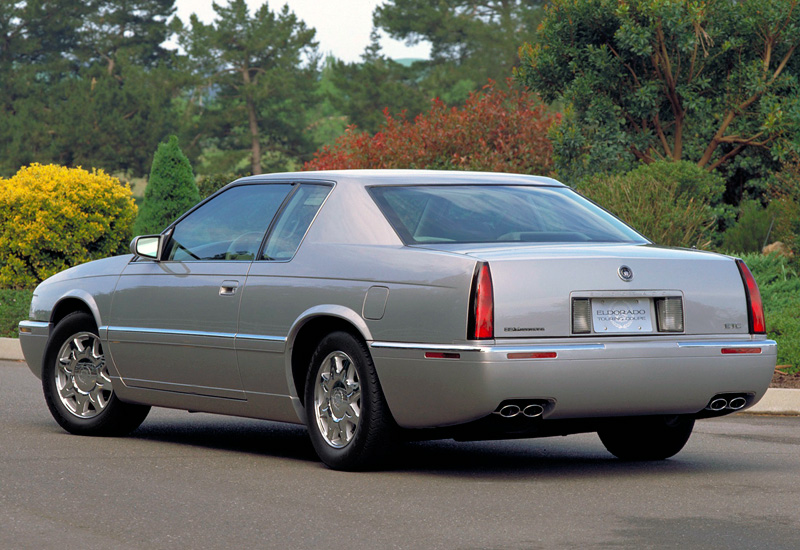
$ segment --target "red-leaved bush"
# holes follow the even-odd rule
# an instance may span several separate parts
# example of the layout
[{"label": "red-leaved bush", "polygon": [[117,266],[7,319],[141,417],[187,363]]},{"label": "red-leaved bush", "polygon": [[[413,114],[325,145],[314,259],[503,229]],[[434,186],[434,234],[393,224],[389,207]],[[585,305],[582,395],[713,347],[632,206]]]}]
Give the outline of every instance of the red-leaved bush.
[{"label": "red-leaved bush", "polygon": [[428,113],[418,115],[412,123],[403,116],[393,117],[386,108],[384,112],[385,120],[382,130],[372,136],[352,126],[330,146],[324,147],[315,153],[315,158],[303,165],[305,170],[380,168],[419,168],[492,171],[547,175],[552,167],[552,148],[546,134],[551,124],[560,120],[559,115],[549,113],[538,97],[530,92],[514,89],[509,80],[504,90],[491,81],[481,91],[472,93],[463,107],[448,107],[437,98]]}]

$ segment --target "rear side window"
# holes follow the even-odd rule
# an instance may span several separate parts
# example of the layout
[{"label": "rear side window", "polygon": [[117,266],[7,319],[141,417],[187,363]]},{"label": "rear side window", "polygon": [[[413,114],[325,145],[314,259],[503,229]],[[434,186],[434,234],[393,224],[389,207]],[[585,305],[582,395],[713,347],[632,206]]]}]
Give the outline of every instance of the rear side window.
[{"label": "rear side window", "polygon": [[330,186],[322,185],[302,184],[291,197],[279,216],[269,236],[261,260],[285,261],[293,257],[297,250],[310,225],[331,189]]},{"label": "rear side window", "polygon": [[563,187],[478,185],[452,186],[435,186],[394,186],[372,187],[369,191],[380,208],[405,244],[450,243],[535,242],[648,242],[619,220],[571,190]]}]

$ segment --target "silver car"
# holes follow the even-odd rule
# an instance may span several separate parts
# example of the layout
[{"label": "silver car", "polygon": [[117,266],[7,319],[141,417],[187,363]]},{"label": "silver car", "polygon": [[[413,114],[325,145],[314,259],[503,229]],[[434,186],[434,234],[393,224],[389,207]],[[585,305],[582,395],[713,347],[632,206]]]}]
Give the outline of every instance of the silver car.
[{"label": "silver car", "polygon": [[668,458],[683,449],[696,419],[724,415],[751,406],[765,394],[776,362],[776,342],[767,339],[761,299],[753,277],[741,260],[713,253],[656,246],[605,211],[553,179],[507,174],[430,171],[327,171],[240,178],[194,208],[158,235],[135,237],[129,254],[73,267],[44,281],[35,291],[28,320],[20,323],[20,339],[28,365],[42,381],[46,404],[61,427],[75,434],[120,435],[139,427],[151,405],[305,424],[321,461],[335,469],[373,468],[394,442],[407,438],[454,438],[458,440],[538,437],[596,431],[607,449],[621,459],[648,460]]}]

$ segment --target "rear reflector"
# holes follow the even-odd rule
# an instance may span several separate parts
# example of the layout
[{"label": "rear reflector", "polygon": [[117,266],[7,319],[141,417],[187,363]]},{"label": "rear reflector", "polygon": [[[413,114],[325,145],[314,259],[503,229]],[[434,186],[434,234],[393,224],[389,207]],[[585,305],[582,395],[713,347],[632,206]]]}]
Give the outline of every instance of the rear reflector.
[{"label": "rear reflector", "polygon": [[761,354],[761,348],[722,348],[721,351],[722,354]]},{"label": "rear reflector", "polygon": [[665,297],[655,299],[657,313],[658,327],[659,332],[684,332],[684,320],[682,302],[681,297]]},{"label": "rear reflector", "polygon": [[493,322],[493,288],[491,274],[488,263],[483,263],[478,265],[478,267],[473,285],[470,306],[470,314],[468,330],[468,339],[490,339],[494,337]]},{"label": "rear reflector", "polygon": [[508,359],[550,359],[558,357],[556,352],[519,352],[517,353],[508,353],[507,356]]},{"label": "rear reflector", "polygon": [[460,353],[442,352],[425,352],[425,358],[448,359],[460,359]]},{"label": "rear reflector", "polygon": [[746,264],[740,259],[736,259],[736,263],[738,267],[745,286],[748,310],[749,332],[753,334],[766,334],[766,329],[765,320],[762,301],[757,284]]},{"label": "rear reflector", "polygon": [[575,298],[572,302],[572,330],[573,334],[586,334],[591,332],[592,323],[591,316],[591,305],[589,299],[581,298]]}]

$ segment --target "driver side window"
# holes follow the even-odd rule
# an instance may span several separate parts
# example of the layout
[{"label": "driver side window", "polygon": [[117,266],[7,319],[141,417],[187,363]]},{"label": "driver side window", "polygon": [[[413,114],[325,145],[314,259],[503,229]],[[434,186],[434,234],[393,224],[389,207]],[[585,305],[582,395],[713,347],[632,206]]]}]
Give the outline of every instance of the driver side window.
[{"label": "driver side window", "polygon": [[168,244],[166,259],[173,261],[252,261],[257,253],[266,232],[273,218],[292,188],[292,184],[257,184],[234,187],[217,196],[194,211],[176,225]]}]

